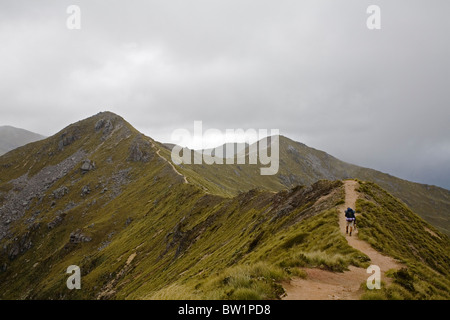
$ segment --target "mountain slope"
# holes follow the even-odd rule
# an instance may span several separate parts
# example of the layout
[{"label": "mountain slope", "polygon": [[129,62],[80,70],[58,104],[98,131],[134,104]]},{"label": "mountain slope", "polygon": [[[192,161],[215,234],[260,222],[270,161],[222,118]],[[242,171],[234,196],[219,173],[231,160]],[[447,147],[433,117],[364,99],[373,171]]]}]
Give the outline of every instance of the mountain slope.
[{"label": "mountain slope", "polygon": [[[370,258],[350,246],[339,229],[338,217],[345,195],[342,182],[321,180],[309,186],[297,186],[277,192],[254,189],[231,196],[189,168],[170,164],[170,151],[161,144],[139,133],[119,116],[106,112],[71,125],[52,137],[18,148],[0,158],[0,295],[0,299],[162,299],[167,298],[278,299],[284,292],[280,282],[295,276],[306,276],[305,268],[320,268],[338,273],[352,267],[368,267]],[[408,264],[409,272],[421,287],[427,286],[429,290],[409,298],[449,298],[448,273],[441,268],[448,258],[449,238],[415,215],[388,193],[380,199],[363,190],[363,198],[377,207],[387,197],[394,208],[402,208],[413,223],[404,225],[395,220],[385,230],[399,226],[406,233],[411,232],[436,248],[431,251],[412,238],[410,244],[417,249],[422,260],[416,261],[381,242],[385,251]],[[66,287],[67,269],[72,264],[81,268],[82,290],[70,290]],[[376,223],[366,223],[367,235],[381,227]],[[228,166],[217,166],[217,170],[229,170]],[[432,238],[430,231],[438,236]]]},{"label": "mountain slope", "polygon": [[[340,186],[340,182],[321,182],[310,188],[298,187],[290,192],[276,193],[254,190],[231,199],[207,194],[195,185],[186,182],[159,153],[159,144],[139,134],[121,118],[109,113],[103,113],[72,125],[46,140],[22,147],[0,158],[2,200],[0,212],[1,237],[0,278],[1,298],[142,298],[180,279],[202,279],[198,274],[211,277],[217,272],[237,265],[245,259],[261,260],[261,252],[254,251],[260,244],[269,242],[272,234],[277,230],[286,236],[297,231],[290,226],[302,220],[319,215],[333,222],[334,211],[326,210],[339,200],[340,193],[335,191],[328,201],[316,202],[322,197]],[[334,262],[332,252],[344,243],[338,237],[322,256],[331,269],[340,269],[351,263],[360,264],[360,255],[346,246],[348,257]],[[83,278],[83,291],[68,291],[65,285],[65,270],[70,265],[80,265]],[[276,297],[277,283],[261,283],[262,297]],[[268,269],[286,276],[280,267],[262,264]],[[319,242],[307,250],[318,250]]]},{"label": "mountain slope", "polygon": [[25,144],[33,142],[44,139],[45,137],[41,135],[22,129],[17,128],[10,126],[0,126],[0,156],[18,147],[25,145]]},{"label": "mountain slope", "polygon": [[[297,299],[308,300],[327,299],[342,299],[347,300],[358,299],[363,293],[361,286],[367,279],[367,270],[351,266],[349,270],[338,274],[323,270],[307,270],[307,279],[297,278],[285,284],[286,292],[286,299],[292,300]],[[371,264],[378,266],[380,270],[381,281],[390,285],[393,280],[387,276],[390,270],[399,270],[405,266],[394,259],[379,252],[358,237],[359,233],[358,228],[354,228],[352,236],[345,236],[350,246],[364,253],[370,258]],[[346,221],[344,213],[348,207],[355,208],[359,194],[356,190],[359,186],[358,182],[353,180],[344,180],[345,198],[345,202],[342,204],[339,217],[339,224],[342,234],[347,234]]]},{"label": "mountain slope", "polygon": [[284,283],[287,295],[284,299],[356,299],[360,298],[365,299],[448,299],[449,275],[447,266],[450,261],[450,248],[448,239],[428,228],[426,223],[401,203],[378,186],[372,183],[348,180],[343,182],[345,187],[345,202],[341,206],[339,221],[341,232],[345,234],[346,226],[344,212],[347,207],[357,208],[357,228],[352,236],[346,236],[349,245],[367,255],[373,264],[379,267],[382,286],[381,290],[368,290],[364,285],[367,279],[367,273],[365,269],[350,266],[348,271],[336,274],[326,270],[306,269],[307,278],[296,278]]},{"label": "mountain slope", "polygon": [[[311,148],[301,143],[293,141],[283,136],[279,136],[280,163],[278,174],[271,176],[261,176],[259,171],[260,165],[239,165],[235,164],[225,165],[194,165],[184,164],[180,165],[181,171],[191,176],[209,191],[218,194],[234,195],[242,191],[252,189],[255,185],[274,191],[278,191],[298,185],[310,185],[321,179],[336,180],[355,178],[376,183],[400,199],[423,218],[448,235],[450,235],[450,191],[439,187],[410,182],[375,170],[361,167],[344,162],[322,151]],[[166,155],[170,160],[170,150],[166,149]]]},{"label": "mountain slope", "polygon": [[[358,217],[359,237],[370,244],[379,251],[385,254],[402,260],[408,267],[392,274],[394,281],[401,296],[411,299],[427,299],[431,296],[441,299],[448,299],[448,289],[450,282],[450,273],[448,267],[450,263],[450,243],[447,237],[427,224],[406,206],[376,184],[369,182],[361,182],[358,190],[362,196],[356,201],[356,210],[362,214]],[[396,294],[392,293],[392,289],[384,288],[381,293],[368,293],[368,297],[374,295],[378,299],[380,294],[387,298],[395,298]]]}]

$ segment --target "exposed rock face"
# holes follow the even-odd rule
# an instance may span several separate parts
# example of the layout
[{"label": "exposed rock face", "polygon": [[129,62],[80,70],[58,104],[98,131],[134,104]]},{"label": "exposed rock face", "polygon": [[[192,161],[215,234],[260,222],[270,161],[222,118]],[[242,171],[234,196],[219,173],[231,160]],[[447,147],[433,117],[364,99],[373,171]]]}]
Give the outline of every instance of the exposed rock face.
[{"label": "exposed rock face", "polygon": [[75,243],[90,242],[92,239],[89,237],[85,235],[78,229],[70,234],[70,243]]},{"label": "exposed rock face", "polygon": [[129,154],[128,161],[137,162],[148,162],[151,158],[152,154],[151,153],[151,145],[149,141],[145,140],[142,136],[137,136],[139,137],[136,137],[132,144],[131,143]]},{"label": "exposed rock face", "polygon": [[49,223],[47,225],[48,229],[52,229],[61,224],[64,218],[65,214],[59,214],[56,218]]},{"label": "exposed rock face", "polygon": [[306,185],[308,183],[301,178],[296,176],[291,173],[292,174],[286,175],[288,176],[281,174],[279,175],[279,179],[282,184],[286,186],[302,185]]},{"label": "exposed rock face", "polygon": [[288,145],[287,150],[288,152],[297,156],[299,156],[300,155],[297,149],[292,146],[293,145]]},{"label": "exposed rock face", "polygon": [[114,127],[111,121],[109,120],[108,119],[105,123],[103,131],[104,136],[105,135],[109,135],[107,134],[111,133],[114,128]]},{"label": "exposed rock face", "polygon": [[67,187],[63,186],[53,191],[53,195],[52,193],[54,199],[60,199],[64,197],[65,195],[69,193],[69,189]]},{"label": "exposed rock face", "polygon": [[81,165],[81,170],[83,174],[88,172],[94,169],[95,169],[95,163],[87,159],[88,160],[84,160],[82,166]]},{"label": "exposed rock face", "polygon": [[104,127],[105,121],[106,120],[102,119],[96,122],[98,123],[95,124],[95,128],[94,128],[96,132],[97,132]]},{"label": "exposed rock face", "polygon": [[[46,191],[57,181],[63,177],[77,165],[85,156],[84,151],[78,151],[57,165],[46,167],[35,175],[29,178],[27,174],[10,181],[14,188],[8,192],[4,198],[3,204],[0,208],[0,240],[6,236],[11,223],[21,218],[29,207],[30,204],[33,199],[42,199]],[[56,196],[61,196],[65,192],[63,188],[57,192]]]},{"label": "exposed rock face", "polygon": [[69,131],[65,131],[65,132],[61,134],[60,140],[58,144],[58,148],[59,150],[63,150],[65,146],[67,146],[71,144],[75,141],[81,138],[81,132],[79,128],[78,127],[74,127],[73,129]]},{"label": "exposed rock face", "polygon": [[81,191],[81,196],[83,197],[87,195],[91,192],[90,186],[88,185],[87,185],[83,187]]},{"label": "exposed rock face", "polygon": [[18,243],[15,243],[11,248],[8,253],[8,256],[10,260],[13,260],[17,257],[20,252],[20,248]]},{"label": "exposed rock face", "polygon": [[104,192],[108,192],[110,200],[111,199],[113,199],[117,197],[122,191],[122,186],[123,186],[127,184],[131,181],[130,176],[131,168],[127,168],[119,171],[113,174],[111,178],[108,181],[109,185],[110,183],[110,188],[103,188]]},{"label": "exposed rock face", "polygon": [[26,233],[19,237],[14,238],[12,244],[4,248],[4,249],[7,253],[8,257],[10,260],[14,260],[19,254],[24,252],[28,250],[33,246],[32,242],[30,238],[30,231],[27,231]]},{"label": "exposed rock face", "polygon": [[94,128],[96,132],[99,132],[102,128],[103,130],[103,135],[107,135],[111,133],[114,128],[114,126],[110,119],[104,120],[106,119],[101,119],[96,123]]}]

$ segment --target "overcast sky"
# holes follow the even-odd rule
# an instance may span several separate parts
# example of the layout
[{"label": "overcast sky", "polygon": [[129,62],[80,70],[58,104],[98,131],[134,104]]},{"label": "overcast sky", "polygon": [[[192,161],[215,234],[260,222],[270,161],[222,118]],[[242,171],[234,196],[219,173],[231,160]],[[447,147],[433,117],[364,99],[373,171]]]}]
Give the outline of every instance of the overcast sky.
[{"label": "overcast sky", "polygon": [[[106,110],[119,114],[139,130],[159,141],[168,142],[175,128],[193,129],[193,120],[202,120],[204,128],[230,129],[241,128],[279,129],[281,134],[327,152],[345,161],[383,171],[406,179],[450,188],[450,33],[450,0],[402,1],[244,0],[75,1],[41,1],[0,0],[0,125],[12,125],[50,136],[69,124]],[[376,3],[381,9],[381,30],[368,30],[366,7]],[[66,8],[73,3],[81,8],[81,30],[68,30]]]}]

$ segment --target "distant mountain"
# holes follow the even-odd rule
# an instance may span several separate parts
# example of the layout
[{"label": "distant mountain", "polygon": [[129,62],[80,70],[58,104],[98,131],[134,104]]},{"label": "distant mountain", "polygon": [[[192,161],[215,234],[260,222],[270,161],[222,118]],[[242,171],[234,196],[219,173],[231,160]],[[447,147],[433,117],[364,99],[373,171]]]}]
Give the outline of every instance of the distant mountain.
[{"label": "distant mountain", "polygon": [[[247,148],[248,148],[248,144],[246,143],[227,143],[217,147],[213,148],[205,149],[204,148],[203,153],[209,154],[212,156],[216,156],[224,158],[228,158],[233,157],[240,152],[241,152]],[[228,154],[226,153],[229,152]]]},{"label": "distant mountain", "polygon": [[[330,180],[357,179],[376,183],[400,199],[414,211],[443,232],[450,236],[450,191],[443,188],[411,182],[371,169],[344,162],[322,151],[312,148],[283,136],[279,136],[279,143],[280,163],[278,174],[263,176],[259,173],[261,165],[240,165],[236,164],[222,165],[198,165],[180,164],[180,171],[188,175],[197,176],[202,186],[206,187],[209,192],[232,196],[244,191],[248,191],[256,186],[274,191],[278,191],[298,185],[310,185],[322,179]],[[247,156],[249,148],[247,146]],[[168,158],[171,154],[167,153]]]},{"label": "distant mountain", "polygon": [[[307,277],[305,269],[316,268],[336,272],[358,269],[364,274],[371,261],[367,255],[351,246],[339,226],[339,220],[346,198],[345,182],[333,178],[342,175],[352,176],[358,167],[341,162],[326,154],[285,138],[280,138],[280,172],[274,176],[260,176],[259,166],[239,165],[174,165],[169,148],[139,132],[122,118],[110,112],[103,112],[69,126],[49,138],[22,146],[0,157],[0,299],[279,299],[284,295],[283,282],[294,277]],[[405,269],[389,271],[389,280],[383,275],[383,287],[376,297],[391,299],[450,299],[450,240],[446,235],[420,217],[403,203],[373,182],[361,182],[357,190],[358,196],[355,206],[360,213],[358,220],[359,236],[376,250],[401,261]],[[69,290],[67,268],[73,265],[80,266],[82,290]],[[420,187],[412,189],[420,201],[427,202]],[[356,295],[374,297],[357,286]],[[396,180],[386,180],[395,186]],[[436,201],[443,201],[436,193]]]},{"label": "distant mountain", "polygon": [[10,126],[0,126],[0,155],[4,154],[16,148],[24,145],[29,143],[44,139],[45,137],[39,134],[34,133],[23,129],[17,128]]}]

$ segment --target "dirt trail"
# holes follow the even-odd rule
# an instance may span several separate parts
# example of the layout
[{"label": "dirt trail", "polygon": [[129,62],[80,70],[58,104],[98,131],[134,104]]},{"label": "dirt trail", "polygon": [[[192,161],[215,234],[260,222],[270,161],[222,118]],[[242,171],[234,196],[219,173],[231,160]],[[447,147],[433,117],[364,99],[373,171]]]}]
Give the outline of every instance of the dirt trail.
[{"label": "dirt trail", "polygon": [[156,154],[162,159],[170,165],[174,172],[182,177],[185,184],[188,184],[188,180],[187,180],[186,176],[185,176],[177,170],[173,164],[163,156],[160,153],[160,149],[152,142],[154,141],[149,140],[153,147],[154,148],[156,149]]},{"label": "dirt trail", "polygon": [[[390,269],[397,269],[403,267],[391,257],[385,256],[380,253],[373,248],[366,242],[361,240],[357,237],[358,233],[358,229],[356,229],[352,236],[347,236],[347,240],[350,245],[360,251],[366,254],[371,260],[371,264],[378,265],[383,273]],[[344,181],[345,192],[346,194],[345,205],[343,206],[339,216],[339,223],[341,231],[345,233],[346,226],[346,222],[344,214],[345,209],[348,207],[355,209],[355,204],[358,197],[358,193],[355,189],[358,187],[358,183],[353,180]]]},{"label": "dirt trail", "polygon": [[[363,292],[360,286],[366,281],[370,274],[366,273],[366,269],[350,266],[348,271],[341,273],[335,273],[318,269],[305,269],[307,275],[306,279],[295,278],[288,282],[282,283],[286,293],[284,300],[355,300],[359,298]],[[371,259],[371,264],[379,266],[381,271],[381,280],[390,284],[390,278],[385,277],[385,272],[391,269],[400,269],[402,265],[390,257],[382,255],[374,249],[367,243],[358,238],[358,230],[356,229],[351,236],[346,235],[346,239],[351,246],[364,253]],[[355,209],[355,205],[358,195],[356,190],[358,183],[352,180],[344,181],[345,195],[345,204],[340,207],[339,214],[339,225],[341,230],[345,235],[346,223],[344,212],[347,207]]]}]

